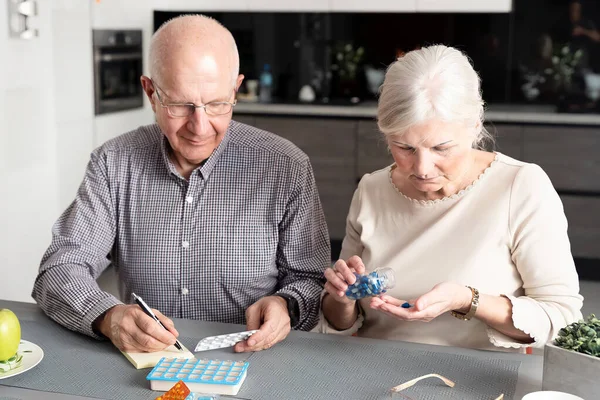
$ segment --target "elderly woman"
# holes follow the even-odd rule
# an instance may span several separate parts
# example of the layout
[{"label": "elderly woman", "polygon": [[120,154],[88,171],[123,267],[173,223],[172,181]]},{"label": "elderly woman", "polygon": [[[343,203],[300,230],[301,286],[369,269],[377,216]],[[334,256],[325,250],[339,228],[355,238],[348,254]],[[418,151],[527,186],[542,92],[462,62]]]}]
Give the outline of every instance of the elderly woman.
[{"label": "elderly woman", "polygon": [[[390,65],[381,89],[378,111],[378,124],[395,162],[391,166],[364,176],[354,195],[347,220],[347,229],[340,260],[325,274],[327,281],[323,298],[321,328],[323,332],[355,333],[359,336],[484,349],[506,348],[518,351],[530,346],[542,346],[557,334],[559,329],[581,317],[582,299],[567,233],[567,223],[561,202],[548,177],[539,166],[518,161],[500,153],[479,150],[481,142],[490,137],[483,127],[483,108],[479,77],[464,54],[448,46],[432,46],[408,53]],[[354,272],[363,273],[385,267],[395,272],[396,286],[385,295],[354,301],[344,295],[348,285],[355,282]]]}]

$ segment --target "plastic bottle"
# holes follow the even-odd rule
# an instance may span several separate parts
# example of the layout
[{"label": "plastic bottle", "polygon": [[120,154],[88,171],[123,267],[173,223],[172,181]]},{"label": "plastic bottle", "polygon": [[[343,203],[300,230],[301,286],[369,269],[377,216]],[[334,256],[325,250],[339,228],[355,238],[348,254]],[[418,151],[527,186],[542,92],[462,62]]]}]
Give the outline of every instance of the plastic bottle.
[{"label": "plastic bottle", "polygon": [[272,93],[273,79],[271,71],[270,64],[265,64],[262,72],[260,76],[260,84],[259,97],[259,101],[264,103],[268,103],[272,101]]},{"label": "plastic bottle", "polygon": [[366,275],[355,274],[357,279],[355,283],[349,286],[346,292],[346,296],[351,299],[356,300],[366,297],[375,296],[379,295],[394,287],[396,282],[395,280],[395,276],[392,269],[388,268],[380,268],[382,269],[377,269]]}]

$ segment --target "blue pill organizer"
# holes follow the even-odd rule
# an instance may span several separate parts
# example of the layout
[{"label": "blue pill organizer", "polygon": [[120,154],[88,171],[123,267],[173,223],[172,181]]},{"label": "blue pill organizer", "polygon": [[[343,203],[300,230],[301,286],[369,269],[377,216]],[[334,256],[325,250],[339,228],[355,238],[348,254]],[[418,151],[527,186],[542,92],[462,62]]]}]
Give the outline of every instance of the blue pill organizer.
[{"label": "blue pill organizer", "polygon": [[146,378],[150,383],[151,390],[162,391],[168,391],[177,381],[182,381],[187,385],[191,392],[230,395],[237,395],[247,375],[247,370],[250,363],[243,361],[236,361],[203,359],[161,358],[157,365],[150,371]]}]

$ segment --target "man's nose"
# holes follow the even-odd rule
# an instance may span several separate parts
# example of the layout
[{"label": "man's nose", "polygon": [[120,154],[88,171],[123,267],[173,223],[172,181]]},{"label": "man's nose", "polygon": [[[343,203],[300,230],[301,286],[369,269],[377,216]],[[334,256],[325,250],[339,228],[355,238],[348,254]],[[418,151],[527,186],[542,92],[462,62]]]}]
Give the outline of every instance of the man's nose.
[{"label": "man's nose", "polygon": [[188,129],[190,132],[200,134],[206,131],[210,124],[209,118],[204,107],[198,107],[190,117],[188,117]]}]

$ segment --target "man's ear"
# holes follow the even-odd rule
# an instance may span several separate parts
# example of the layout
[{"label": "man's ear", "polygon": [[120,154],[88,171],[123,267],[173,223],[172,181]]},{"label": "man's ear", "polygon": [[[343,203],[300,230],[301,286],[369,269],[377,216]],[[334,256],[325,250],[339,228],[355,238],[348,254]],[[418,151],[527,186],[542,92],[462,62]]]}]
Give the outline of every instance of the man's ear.
[{"label": "man's ear", "polygon": [[151,104],[153,110],[156,114],[156,107],[154,93],[155,93],[155,89],[153,84],[150,78],[146,76],[142,75],[140,78],[141,85]]},{"label": "man's ear", "polygon": [[235,90],[236,94],[238,92],[245,77],[243,74],[239,74],[236,81]]}]

